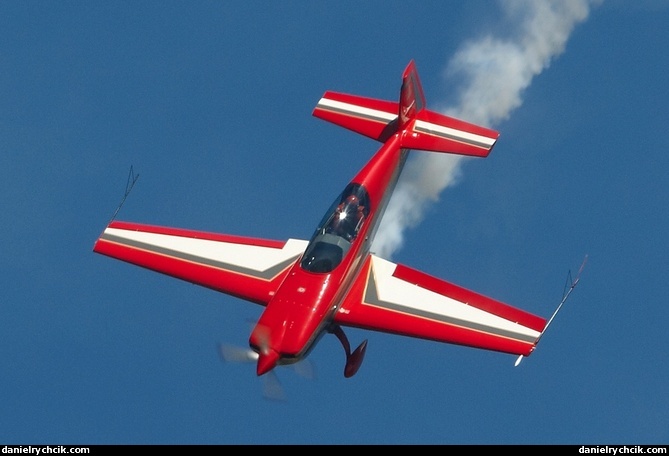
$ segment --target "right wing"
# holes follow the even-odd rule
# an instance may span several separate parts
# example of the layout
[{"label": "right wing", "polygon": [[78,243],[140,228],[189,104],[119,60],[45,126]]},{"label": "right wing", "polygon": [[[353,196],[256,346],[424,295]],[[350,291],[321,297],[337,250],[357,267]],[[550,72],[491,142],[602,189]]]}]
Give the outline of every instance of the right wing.
[{"label": "right wing", "polygon": [[196,231],[117,221],[113,221],[106,228],[94,245],[95,252],[221,292],[265,306],[285,277],[289,269],[304,251],[308,241],[291,239],[285,242]]},{"label": "right wing", "polygon": [[526,356],[532,352],[546,326],[545,319],[405,266],[391,262],[370,254],[367,258],[359,274],[334,317],[334,322],[338,324],[431,340]]}]

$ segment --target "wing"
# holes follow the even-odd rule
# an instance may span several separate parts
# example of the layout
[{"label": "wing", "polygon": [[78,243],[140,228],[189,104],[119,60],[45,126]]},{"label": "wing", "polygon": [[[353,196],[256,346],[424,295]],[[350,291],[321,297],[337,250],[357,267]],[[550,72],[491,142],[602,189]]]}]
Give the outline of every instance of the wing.
[{"label": "wing", "polygon": [[532,352],[546,324],[545,319],[418,271],[380,258],[370,254],[361,271],[335,316],[334,321],[338,324],[467,346],[526,356]]},{"label": "wing", "polygon": [[95,252],[231,295],[265,306],[283,279],[289,268],[305,250],[308,241],[290,239],[284,242],[195,231],[124,222],[113,221],[104,231],[94,245]]}]

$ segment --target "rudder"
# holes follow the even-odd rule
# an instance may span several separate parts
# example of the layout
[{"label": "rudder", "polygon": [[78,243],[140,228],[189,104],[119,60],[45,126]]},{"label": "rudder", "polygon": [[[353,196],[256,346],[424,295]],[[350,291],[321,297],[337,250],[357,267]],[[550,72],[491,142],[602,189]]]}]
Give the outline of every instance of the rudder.
[{"label": "rudder", "polygon": [[401,91],[400,89],[399,116],[400,122],[398,128],[403,129],[409,121],[425,108],[426,104],[425,98],[414,60],[411,60],[403,73]]}]

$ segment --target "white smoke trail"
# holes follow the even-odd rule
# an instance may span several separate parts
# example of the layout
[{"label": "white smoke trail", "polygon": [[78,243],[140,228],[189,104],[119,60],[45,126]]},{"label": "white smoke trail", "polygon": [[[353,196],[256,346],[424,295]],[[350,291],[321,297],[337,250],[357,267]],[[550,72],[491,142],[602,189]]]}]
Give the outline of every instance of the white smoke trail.
[{"label": "white smoke trail", "polygon": [[[522,94],[534,78],[550,65],[552,59],[564,52],[566,43],[575,26],[587,19],[591,7],[603,0],[509,0],[501,2],[502,8],[507,17],[509,29],[515,31],[514,35],[507,38],[487,36],[475,41],[465,43],[449,62],[447,69],[449,75],[463,75],[464,83],[459,94],[459,101],[457,107],[441,110],[445,114],[485,126],[491,127],[509,117],[511,112],[522,104]],[[427,207],[437,200],[442,190],[457,183],[461,173],[461,163],[466,157],[457,155],[430,153],[421,153],[408,162],[405,170],[391,199],[374,242],[373,251],[387,259],[402,246],[404,231],[419,224]]]}]

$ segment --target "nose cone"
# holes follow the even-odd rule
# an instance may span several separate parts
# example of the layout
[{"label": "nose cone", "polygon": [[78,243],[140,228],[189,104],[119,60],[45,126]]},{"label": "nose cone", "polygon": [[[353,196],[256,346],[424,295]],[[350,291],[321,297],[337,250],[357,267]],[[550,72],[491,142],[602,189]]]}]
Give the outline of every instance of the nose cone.
[{"label": "nose cone", "polygon": [[257,375],[260,376],[264,374],[273,369],[276,365],[279,359],[279,353],[272,349],[270,349],[265,352],[260,352],[257,363]]}]

